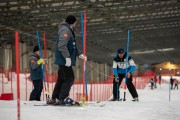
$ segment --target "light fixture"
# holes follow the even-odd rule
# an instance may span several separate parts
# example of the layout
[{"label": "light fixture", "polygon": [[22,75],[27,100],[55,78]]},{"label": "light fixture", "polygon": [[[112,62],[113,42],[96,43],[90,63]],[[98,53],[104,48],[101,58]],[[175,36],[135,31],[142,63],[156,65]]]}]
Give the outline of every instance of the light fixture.
[{"label": "light fixture", "polygon": [[158,51],[159,52],[171,51],[175,49],[173,48],[166,48],[162,49],[153,50],[139,51],[133,51],[132,54],[141,54],[154,53]]}]

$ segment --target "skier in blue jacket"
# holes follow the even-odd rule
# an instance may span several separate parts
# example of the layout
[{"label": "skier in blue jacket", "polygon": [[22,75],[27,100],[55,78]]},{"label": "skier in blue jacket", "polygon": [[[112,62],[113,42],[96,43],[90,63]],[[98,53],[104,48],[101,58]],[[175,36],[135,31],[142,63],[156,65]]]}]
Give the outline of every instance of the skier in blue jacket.
[{"label": "skier in blue jacket", "polygon": [[[132,82],[133,78],[132,80],[132,74],[134,71],[136,67],[136,66],[131,56],[128,56],[128,60],[126,60],[127,53],[125,52],[123,48],[119,48],[117,51],[117,54],[114,56],[113,61],[113,71],[114,75],[113,86],[113,99],[110,100],[113,101],[119,101],[119,87],[123,79],[124,77],[125,79],[125,73],[127,76],[126,84],[129,91],[133,98],[133,101],[139,101],[137,92]],[[128,62],[127,69],[127,74],[126,71],[126,61],[128,61],[127,64]]]}]

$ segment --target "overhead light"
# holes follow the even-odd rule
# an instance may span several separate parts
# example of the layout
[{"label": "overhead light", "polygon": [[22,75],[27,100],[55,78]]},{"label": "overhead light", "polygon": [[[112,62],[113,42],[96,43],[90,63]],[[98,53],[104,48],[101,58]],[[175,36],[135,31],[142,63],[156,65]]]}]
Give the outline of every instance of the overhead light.
[{"label": "overhead light", "polygon": [[96,0],[89,0],[92,2],[96,2]]},{"label": "overhead light", "polygon": [[145,54],[150,53],[154,53],[154,50],[150,50],[146,51],[134,51],[130,53],[132,54]]},{"label": "overhead light", "polygon": [[39,13],[41,11],[37,10],[33,10],[35,11],[31,11],[30,13]]},{"label": "overhead light", "polygon": [[167,48],[163,49],[157,49],[157,51],[171,51],[176,49],[173,48]]},{"label": "overhead light", "polygon": [[98,22],[103,21],[103,18],[100,18],[96,19],[92,19],[91,22]]},{"label": "overhead light", "polygon": [[152,50],[142,51],[134,51],[130,53],[135,54],[143,54],[154,53],[158,51],[159,52],[163,52],[175,50],[174,48],[165,48],[163,49]]}]

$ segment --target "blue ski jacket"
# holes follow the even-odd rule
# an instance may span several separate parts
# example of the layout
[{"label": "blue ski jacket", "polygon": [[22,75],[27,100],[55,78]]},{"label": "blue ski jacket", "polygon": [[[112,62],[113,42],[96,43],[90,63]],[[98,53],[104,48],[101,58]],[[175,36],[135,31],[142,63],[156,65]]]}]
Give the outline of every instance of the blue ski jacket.
[{"label": "blue ski jacket", "polygon": [[[126,72],[126,60],[127,62],[126,58],[127,54],[126,51],[123,57],[124,58],[120,58],[118,55],[118,54],[114,56],[113,61],[113,72],[115,77],[118,77],[118,74],[125,74]],[[132,74],[134,71],[136,67],[136,66],[131,56],[128,56],[127,68],[127,72],[130,72]]]}]

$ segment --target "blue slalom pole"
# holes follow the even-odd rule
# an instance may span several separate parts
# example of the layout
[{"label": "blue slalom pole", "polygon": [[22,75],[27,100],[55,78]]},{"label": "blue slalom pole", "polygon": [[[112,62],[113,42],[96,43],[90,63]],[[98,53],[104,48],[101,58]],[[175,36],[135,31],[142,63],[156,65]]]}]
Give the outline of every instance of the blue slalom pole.
[{"label": "blue slalom pole", "polygon": [[[38,42],[38,46],[40,51],[40,58],[43,58],[42,50],[40,44],[40,39],[38,31],[37,30],[36,34]],[[46,100],[47,102],[47,96],[48,98],[46,91],[46,80],[44,74],[44,69],[43,65],[41,65],[42,69],[42,72],[44,84],[45,88]]]},{"label": "blue slalom pole", "polygon": [[127,69],[129,64],[128,64],[129,50],[130,36],[130,29],[128,29],[128,35],[126,49],[126,67],[125,78],[125,82],[124,95],[123,101],[126,101],[126,90],[127,76]]},{"label": "blue slalom pole", "polygon": [[83,13],[80,13],[80,20],[81,24],[82,36],[82,49],[84,49],[84,30],[83,17]]},{"label": "blue slalom pole", "polygon": [[128,29],[128,34],[127,43],[126,50],[127,54],[126,59],[126,69],[125,80],[125,84],[127,81],[127,75],[128,61],[129,53],[129,49],[130,35],[130,29]]}]

